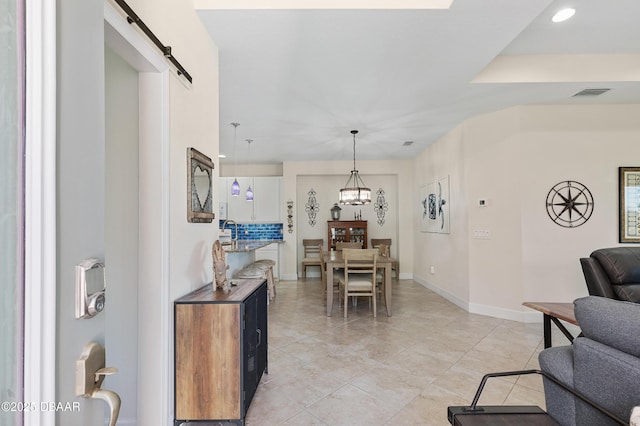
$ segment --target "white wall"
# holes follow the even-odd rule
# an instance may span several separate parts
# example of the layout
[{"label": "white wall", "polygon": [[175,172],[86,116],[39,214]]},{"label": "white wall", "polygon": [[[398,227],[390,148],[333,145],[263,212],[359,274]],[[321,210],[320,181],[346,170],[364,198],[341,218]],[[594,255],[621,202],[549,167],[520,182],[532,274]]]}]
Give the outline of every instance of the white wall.
[{"label": "white wall", "polygon": [[[297,243],[297,262],[299,266],[304,256],[302,240],[312,238],[320,238],[324,240],[324,246],[326,250],[328,236],[327,221],[331,219],[331,209],[338,200],[339,189],[345,186],[347,176],[343,175],[323,176],[298,175],[297,180],[297,198],[298,202],[295,215],[297,233],[299,237]],[[341,220],[355,220],[354,214],[361,214],[361,219],[367,221],[367,246],[372,238],[392,238],[392,244],[390,250],[391,256],[397,258],[399,241],[398,236],[398,213],[401,208],[398,202],[398,187],[396,175],[361,175],[362,179],[372,192],[372,200],[371,204],[360,206],[351,206],[341,205]],[[384,223],[380,224],[374,207],[376,200],[376,193],[379,189],[383,190],[388,209],[385,213]],[[306,208],[311,188],[315,191],[316,201],[319,205],[315,225],[312,225]],[[310,268],[307,275],[311,277],[319,277],[320,273],[319,268]],[[300,277],[302,272],[298,265],[298,274]]]},{"label": "white wall", "polygon": [[[606,106],[541,106],[517,107],[470,119],[425,151],[415,162],[415,170],[426,170],[418,176],[418,182],[447,174],[451,176],[451,235],[420,233],[415,244],[414,276],[419,281],[471,311],[513,319],[529,320],[538,318],[520,305],[523,301],[530,300],[566,302],[588,294],[578,260],[598,248],[618,245],[618,188],[617,179],[618,167],[633,165],[634,158],[640,158],[640,124],[637,119],[640,105],[610,105]],[[576,228],[563,228],[552,222],[546,212],[545,199],[551,187],[564,180],[575,180],[587,186],[593,194],[595,210],[588,222]],[[473,230],[490,230],[490,240],[473,239]],[[436,274],[432,275],[423,269],[423,265],[436,265]],[[478,207],[479,198],[488,199],[488,207]]]},{"label": "white wall", "polygon": [[[74,287],[74,265],[86,257],[105,258],[105,186],[104,3],[76,0],[58,1],[58,112],[58,158],[57,195],[58,215],[57,304],[56,401],[81,401],[81,412],[57,413],[56,423],[72,426],[103,423],[104,403],[98,400],[81,400],[75,396],[75,362],[87,341],[104,342],[105,319],[103,314],[89,320],[75,320],[73,313]],[[164,338],[172,333],[172,300],[211,280],[212,272],[210,248],[218,233],[216,224],[188,224],[186,218],[186,148],[192,146],[216,160],[218,153],[218,69],[217,50],[196,15],[190,2],[130,0],[129,4],[165,45],[172,45],[173,53],[193,77],[193,85],[187,84],[172,71],[168,77],[168,99],[153,99],[161,103],[166,102],[168,122],[157,122],[158,127],[168,129],[169,164],[159,164],[159,157],[146,156],[140,160],[140,168],[166,171],[159,179],[168,179],[166,193],[157,194],[167,201],[167,211],[155,211],[168,225],[167,245],[156,249],[167,256],[158,275],[170,285],[166,290],[157,282],[158,293],[148,296],[156,301],[157,294],[165,294],[155,309],[140,310],[142,328],[139,335],[141,346],[157,345],[159,334]],[[171,342],[167,343],[139,365],[140,371],[138,400],[146,408],[137,413],[139,424],[167,425],[173,415],[173,364]],[[163,140],[157,139],[157,153],[163,150]],[[141,197],[147,196],[143,188]]]},{"label": "white wall", "polygon": [[[288,199],[294,202],[294,233],[284,232],[285,244],[281,246],[283,262],[281,266],[282,279],[296,279],[302,253],[302,238],[323,238],[326,244],[327,234],[326,222],[330,217],[330,209],[337,200],[338,191],[347,181],[353,164],[346,161],[339,162],[284,162],[283,167],[284,190],[283,195],[284,205]],[[372,204],[359,207],[343,206],[341,220],[353,219],[354,211],[362,211],[362,218],[368,220],[368,238],[393,237],[392,251],[399,259],[403,278],[410,278],[414,263],[411,255],[413,244],[412,222],[413,212],[410,200],[413,189],[413,161],[406,161],[358,161],[358,169],[365,182],[372,190]],[[320,210],[317,225],[313,227],[309,226],[305,205],[308,201],[307,193],[312,186],[319,195]],[[374,211],[375,193],[379,188],[383,188],[389,207],[386,224],[381,227],[376,223],[377,218]]]}]

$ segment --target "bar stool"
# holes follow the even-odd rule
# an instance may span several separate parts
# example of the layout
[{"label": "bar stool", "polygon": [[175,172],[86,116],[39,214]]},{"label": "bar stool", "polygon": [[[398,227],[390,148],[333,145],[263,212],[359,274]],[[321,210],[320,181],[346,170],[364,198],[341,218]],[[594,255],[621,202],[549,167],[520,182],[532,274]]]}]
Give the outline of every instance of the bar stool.
[{"label": "bar stool", "polygon": [[238,273],[238,278],[266,278],[268,287],[269,296],[269,300],[272,300],[275,296],[276,292],[275,288],[275,284],[273,276],[273,268],[275,261],[265,259],[264,260],[260,260],[248,265],[240,271]]}]

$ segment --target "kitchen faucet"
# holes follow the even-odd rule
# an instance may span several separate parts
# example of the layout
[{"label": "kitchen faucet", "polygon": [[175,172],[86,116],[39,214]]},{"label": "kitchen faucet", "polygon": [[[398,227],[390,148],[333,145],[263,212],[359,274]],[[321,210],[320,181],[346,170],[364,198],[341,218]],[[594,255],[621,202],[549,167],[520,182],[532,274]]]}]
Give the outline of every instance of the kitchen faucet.
[{"label": "kitchen faucet", "polygon": [[235,227],[235,237],[231,239],[237,242],[238,238],[238,224],[233,220],[225,220],[223,223],[222,230],[224,231],[227,224],[233,224]]}]

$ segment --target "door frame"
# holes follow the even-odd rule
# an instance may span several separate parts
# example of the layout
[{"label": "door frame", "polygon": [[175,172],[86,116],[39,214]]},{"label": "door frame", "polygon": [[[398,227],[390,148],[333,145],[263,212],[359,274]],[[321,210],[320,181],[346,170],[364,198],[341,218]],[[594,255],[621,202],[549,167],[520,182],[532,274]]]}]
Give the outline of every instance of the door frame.
[{"label": "door frame", "polygon": [[[23,401],[55,401],[56,357],[56,230],[56,56],[57,51],[56,36],[56,2],[30,2],[24,11],[26,52],[25,85],[24,218],[24,355],[23,366],[24,380]],[[55,411],[25,410],[23,420],[25,426],[55,426]]]},{"label": "door frame", "polygon": [[169,145],[169,66],[160,52],[133,26],[128,23],[125,16],[105,0],[104,5],[105,43],[137,71],[139,78],[139,241],[138,298],[138,333],[137,424],[149,424],[166,425],[171,421],[171,400],[170,343],[171,317],[169,297],[169,192],[170,188],[169,175],[170,150]]}]

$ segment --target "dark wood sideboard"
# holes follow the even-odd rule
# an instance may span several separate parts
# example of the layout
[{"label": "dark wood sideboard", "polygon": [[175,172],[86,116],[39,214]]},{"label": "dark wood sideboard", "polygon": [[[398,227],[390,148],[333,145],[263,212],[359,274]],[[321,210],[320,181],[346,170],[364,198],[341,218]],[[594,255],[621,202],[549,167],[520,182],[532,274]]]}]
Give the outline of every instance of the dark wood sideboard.
[{"label": "dark wood sideboard", "polygon": [[209,284],[174,301],[175,389],[175,417],[174,426],[185,425],[195,421],[200,425],[216,424],[220,421],[243,426],[245,417],[263,373],[267,372],[267,348],[268,344],[267,327],[267,284],[265,279],[241,279],[229,292],[217,291]]}]

